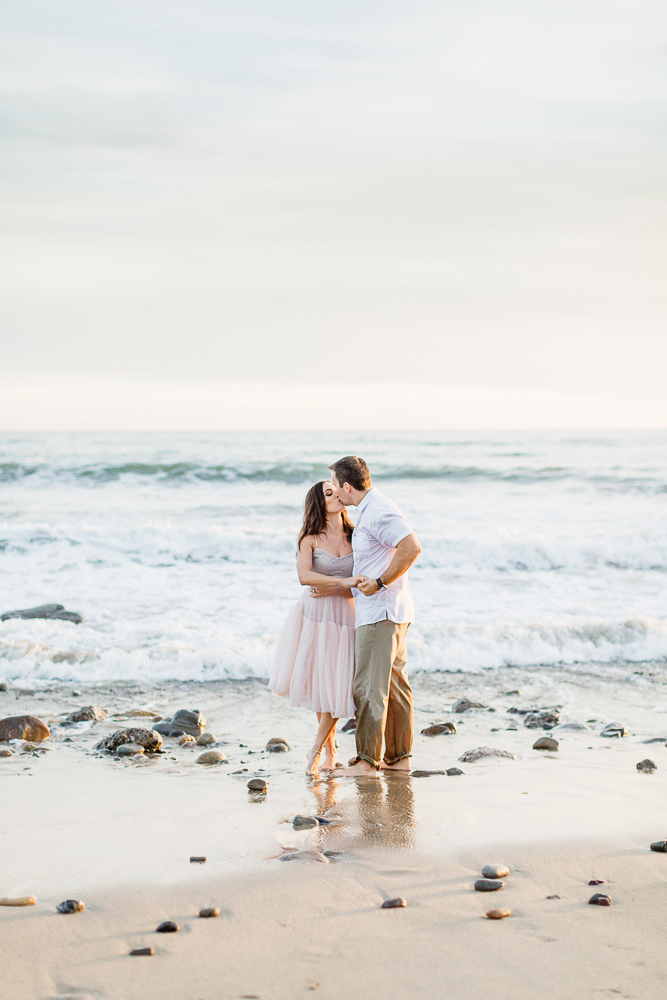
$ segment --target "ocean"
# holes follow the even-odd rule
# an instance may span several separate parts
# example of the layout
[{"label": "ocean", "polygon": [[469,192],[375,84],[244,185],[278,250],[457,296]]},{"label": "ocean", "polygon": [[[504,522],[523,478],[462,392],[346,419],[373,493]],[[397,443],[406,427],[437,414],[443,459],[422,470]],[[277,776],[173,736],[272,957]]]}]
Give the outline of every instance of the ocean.
[{"label": "ocean", "polygon": [[0,678],[38,685],[54,681],[204,680],[269,676],[274,646],[285,616],[301,592],[295,572],[295,544],[304,496],[311,483],[326,477],[330,460],[355,452],[368,460],[375,484],[401,507],[419,537],[424,552],[409,574],[418,612],[408,640],[411,670],[480,672],[508,665],[526,667],[562,665],[573,671],[596,664],[628,673],[643,661],[665,661],[667,650],[667,432],[399,432],[355,433],[33,433],[0,435],[0,612],[57,601],[83,616],[84,624],[40,620],[0,622]]}]

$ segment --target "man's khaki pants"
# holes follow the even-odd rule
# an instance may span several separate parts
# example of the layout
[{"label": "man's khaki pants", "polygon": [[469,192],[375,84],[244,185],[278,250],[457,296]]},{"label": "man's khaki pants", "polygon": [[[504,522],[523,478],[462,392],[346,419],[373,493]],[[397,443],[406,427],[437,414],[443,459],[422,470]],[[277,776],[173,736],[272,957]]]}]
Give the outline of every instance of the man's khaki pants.
[{"label": "man's khaki pants", "polygon": [[379,768],[382,757],[383,736],[385,741],[384,762],[390,765],[411,755],[413,732],[413,695],[407,676],[405,641],[409,624],[398,624],[388,620],[382,620],[376,623],[362,626],[356,629],[355,646],[355,669],[353,687],[357,723],[356,728],[357,758]]}]

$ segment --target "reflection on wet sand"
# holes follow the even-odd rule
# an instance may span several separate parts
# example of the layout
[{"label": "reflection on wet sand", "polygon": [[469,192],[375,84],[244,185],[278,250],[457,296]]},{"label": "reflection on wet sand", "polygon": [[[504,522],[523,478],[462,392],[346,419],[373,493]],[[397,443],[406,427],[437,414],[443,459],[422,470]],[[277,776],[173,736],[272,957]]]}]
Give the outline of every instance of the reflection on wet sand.
[{"label": "reflection on wet sand", "polygon": [[334,777],[315,779],[310,787],[315,799],[315,813],[331,821],[331,825],[320,829],[326,833],[327,847],[337,851],[347,851],[364,846],[373,845],[393,849],[407,849],[415,847],[416,829],[412,783],[409,774],[391,773],[375,777],[361,777],[338,779]]}]

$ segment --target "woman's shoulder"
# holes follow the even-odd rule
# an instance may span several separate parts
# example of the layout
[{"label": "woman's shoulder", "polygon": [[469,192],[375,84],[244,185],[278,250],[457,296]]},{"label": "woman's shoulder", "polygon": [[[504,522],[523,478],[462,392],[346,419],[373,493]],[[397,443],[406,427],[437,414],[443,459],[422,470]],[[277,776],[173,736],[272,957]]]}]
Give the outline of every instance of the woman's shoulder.
[{"label": "woman's shoulder", "polygon": [[308,535],[305,535],[301,540],[299,544],[299,550],[301,551],[309,549],[314,549],[317,544],[317,536],[312,534]]}]

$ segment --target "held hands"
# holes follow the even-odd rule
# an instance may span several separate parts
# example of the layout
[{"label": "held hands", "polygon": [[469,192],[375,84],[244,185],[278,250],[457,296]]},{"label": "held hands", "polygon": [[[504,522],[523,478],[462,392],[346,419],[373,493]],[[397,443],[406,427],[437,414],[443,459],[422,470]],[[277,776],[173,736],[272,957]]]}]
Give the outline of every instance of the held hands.
[{"label": "held hands", "polygon": [[351,596],[349,592],[353,587],[360,587],[361,584],[366,582],[368,578],[364,576],[359,575],[347,578],[340,579],[339,584],[335,589],[315,586],[310,587],[310,593],[312,597],[317,598],[328,596]]},{"label": "held hands", "polygon": [[375,579],[366,578],[362,578],[362,582],[358,584],[358,589],[366,596],[371,596],[377,593],[379,589]]}]

